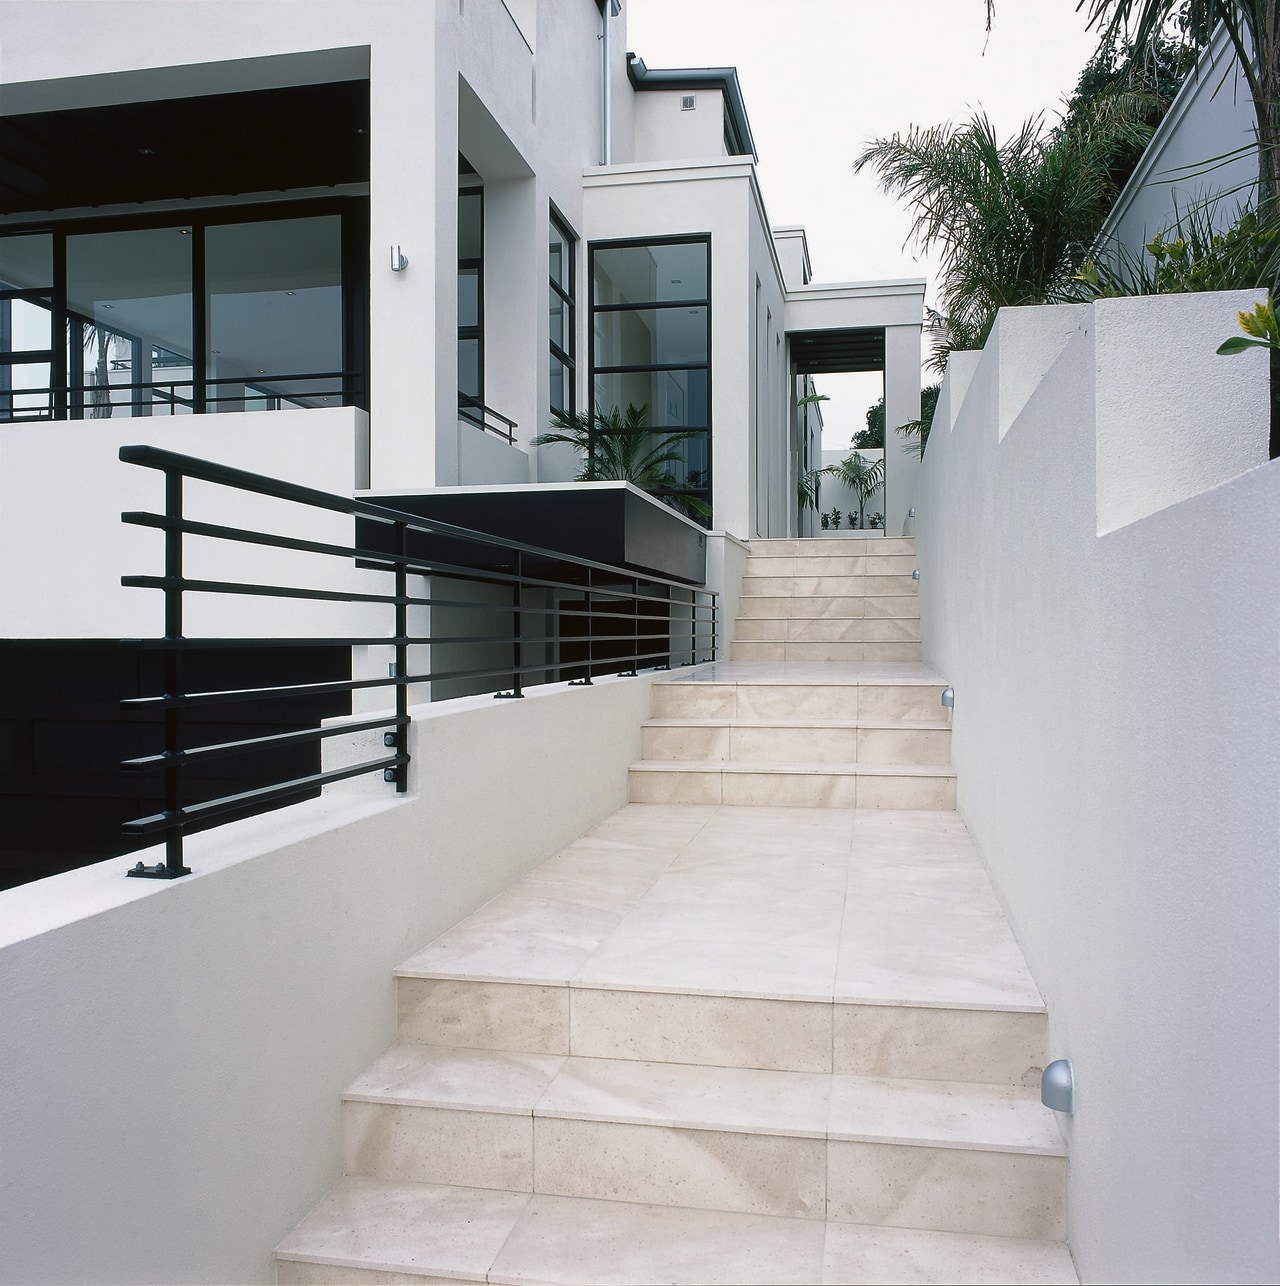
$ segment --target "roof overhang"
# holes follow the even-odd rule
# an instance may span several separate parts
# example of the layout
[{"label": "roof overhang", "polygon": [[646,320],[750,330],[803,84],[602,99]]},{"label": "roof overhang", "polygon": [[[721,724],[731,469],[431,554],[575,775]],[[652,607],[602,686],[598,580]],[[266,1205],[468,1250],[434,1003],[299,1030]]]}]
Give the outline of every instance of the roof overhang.
[{"label": "roof overhang", "polygon": [[637,90],[662,90],[673,91],[709,88],[719,89],[723,93],[726,110],[726,119],[732,133],[737,155],[750,155],[754,162],[758,160],[735,67],[670,69],[650,69],[635,53],[628,53],[628,73],[632,86]]}]

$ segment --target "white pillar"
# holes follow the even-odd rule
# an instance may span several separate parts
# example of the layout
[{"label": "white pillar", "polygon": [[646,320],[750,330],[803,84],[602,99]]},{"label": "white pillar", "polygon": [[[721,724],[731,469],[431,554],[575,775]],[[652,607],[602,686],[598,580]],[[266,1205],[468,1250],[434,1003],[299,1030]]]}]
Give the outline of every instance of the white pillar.
[{"label": "white pillar", "polygon": [[885,447],[886,474],[885,489],[885,532],[887,536],[900,536],[909,507],[914,504],[920,466],[915,440],[905,438],[895,431],[898,426],[918,419],[920,415],[920,385],[921,323],[885,327],[885,364],[884,377],[886,420]]}]

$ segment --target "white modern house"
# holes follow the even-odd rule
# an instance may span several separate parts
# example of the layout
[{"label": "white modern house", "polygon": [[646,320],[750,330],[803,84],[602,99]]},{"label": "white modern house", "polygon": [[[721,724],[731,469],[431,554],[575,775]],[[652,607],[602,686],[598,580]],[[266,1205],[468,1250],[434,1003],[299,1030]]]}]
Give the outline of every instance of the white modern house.
[{"label": "white modern house", "polygon": [[[631,799],[659,798],[646,724],[681,683],[662,671],[610,673],[517,623],[485,686],[443,688],[438,628],[469,637],[506,572],[441,604],[431,589],[378,597],[379,559],[349,558],[319,600],[190,593],[181,620],[121,576],[311,584],[326,553],[351,544],[354,506],[385,505],[629,573],[637,601],[652,579],[718,595],[713,631],[720,659],[821,657],[823,605],[841,597],[798,568],[817,519],[797,507],[797,477],[821,461],[821,411],[800,401],[824,372],[883,370],[888,425],[918,418],[923,282],[814,283],[802,228],[772,228],[760,196],[748,115],[733,68],[658,69],[629,53],[620,0],[188,0],[183,4],[11,0],[0,8],[0,619],[10,826],[30,874],[30,836],[75,819],[75,800],[129,797],[84,747],[143,756],[119,699],[175,690],[146,645],[161,638],[239,640],[242,661],[204,675],[208,686],[315,684],[330,779],[303,801],[186,836],[183,879],[127,879],[121,858],[80,864],[0,893],[0,1280],[13,1281],[518,1280],[464,1255],[448,1273],[384,1253],[273,1252],[344,1177],[342,1095],[421,1015],[434,979],[404,963],[589,832],[605,846],[637,841],[596,829]],[[1007,1274],[1024,1240],[1071,1253],[1079,1280],[1274,1280],[1279,1276],[1280,630],[1280,467],[1267,457],[1267,362],[1214,356],[1246,296],[1203,295],[1006,311],[983,353],[953,355],[924,460],[888,446],[884,533],[846,537],[859,584],[878,570],[883,632],[851,635],[865,683],[902,697],[896,664],[928,703],[907,716],[955,765],[914,764],[916,795],[883,790],[890,813],[958,809],[936,834],[975,858],[945,887],[926,874],[893,894],[918,912],[980,884],[982,913],[956,907],[960,964],[1003,952],[1014,980],[1001,999],[921,1001],[908,1028],[875,1027],[904,1007],[768,987],[644,991],[651,1017],[620,1022],[620,1046],[670,1004],[669,1052],[615,1055],[684,1068],[740,1001],[767,1017],[740,1067],[754,1076],[855,1076],[902,1055],[914,1087],[1012,1078],[981,1110],[1003,1121],[1040,1108],[1034,1084],[1047,1057],[1073,1063],[1075,1114],[1035,1118],[992,1202],[1025,1210],[1022,1224],[885,1218],[865,1280],[946,1243]],[[782,1129],[764,1188],[803,1150],[819,1193],[771,1214],[795,1280],[845,1280],[856,1216],[826,1185],[860,1146],[929,1158],[945,1150],[877,1120],[837,1134],[827,1119]],[[540,1076],[549,1012],[636,994],[615,981],[518,986],[458,970],[445,1017]],[[578,483],[573,449],[533,444],[556,413],[631,406],[677,447],[661,501],[621,482]],[[744,806],[823,890],[822,842],[769,803],[824,803],[833,826],[859,809],[810,764],[828,794],[809,801],[793,766]],[[325,493],[339,508],[294,511],[282,492],[227,494],[197,473],[178,485],[118,458],[132,446],[159,448]],[[174,520],[121,524],[121,511],[163,512],[179,490],[185,523],[288,531],[290,548],[221,543],[172,564]],[[952,1148],[947,1192],[981,1208],[997,1146],[971,1133]],[[713,750],[668,797],[711,815],[735,769]],[[463,1077],[453,1077],[464,1154],[505,1160]],[[516,912],[505,949],[526,964],[573,935]],[[580,508],[611,496],[660,552],[640,554]],[[491,694],[522,645],[551,680],[508,702]],[[560,577],[528,568],[541,621],[575,614]],[[840,1018],[879,1030],[872,1055],[841,1068]],[[722,1220],[756,1218],[754,1198],[687,1203]],[[918,567],[920,644],[894,622],[889,600],[913,600]],[[388,1200],[350,1233],[371,1247],[399,1208]],[[904,974],[946,952],[927,932],[906,948]],[[344,781],[344,765],[387,747],[387,771]],[[461,1241],[504,1244],[494,1205]],[[858,736],[898,737],[867,708],[845,720]],[[387,715],[387,664],[418,676]],[[513,1103],[486,1115],[537,1122],[519,1076]],[[790,950],[773,938],[742,954],[766,970]],[[717,737],[732,720],[701,712],[688,736]],[[312,644],[307,674],[288,673],[290,639]],[[873,930],[903,909],[867,898]],[[618,890],[574,914],[608,919]],[[414,555],[434,566],[459,558],[448,544]],[[404,1105],[370,1093],[356,1114]],[[751,1241],[722,1224],[724,1254]],[[916,541],[895,541],[914,506]]]}]

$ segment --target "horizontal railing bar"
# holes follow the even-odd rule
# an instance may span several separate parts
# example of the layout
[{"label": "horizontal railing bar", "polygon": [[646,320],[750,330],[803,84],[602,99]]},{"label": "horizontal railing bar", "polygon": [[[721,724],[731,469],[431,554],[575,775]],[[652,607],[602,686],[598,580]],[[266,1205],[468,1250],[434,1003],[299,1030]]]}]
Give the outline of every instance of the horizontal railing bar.
[{"label": "horizontal railing bar", "polygon": [[204,818],[303,793],[328,784],[384,769],[405,766],[409,761],[408,755],[396,755],[342,769],[326,771],[291,781],[185,806],[171,812],[153,815],[125,823],[122,829],[131,834],[144,834],[176,829]]},{"label": "horizontal railing bar", "polygon": [[185,592],[254,596],[350,603],[363,602],[389,604],[404,603],[411,606],[428,605],[429,600],[413,596],[399,597],[393,594],[378,594],[355,591],[316,590],[293,586],[278,586],[218,581],[197,580],[188,578],[143,575],[121,577],[121,586],[160,589],[179,589]]},{"label": "horizontal railing bar", "polygon": [[378,636],[372,637],[341,636],[337,637],[265,638],[188,638],[172,639],[158,638],[124,639],[121,643],[147,651],[171,650],[176,651],[231,650],[269,648],[297,649],[310,647],[339,648],[367,646],[425,645],[431,641],[429,636],[413,637]]},{"label": "horizontal railing bar", "polygon": [[394,687],[402,683],[425,682],[429,676],[385,677],[355,680],[339,680],[305,684],[254,688],[215,690],[154,696],[124,698],[120,702],[121,707],[136,709],[160,709],[256,701],[280,700],[303,696],[335,695],[379,687]]},{"label": "horizontal railing bar", "polygon": [[269,735],[195,747],[171,753],[166,752],[122,761],[120,766],[127,771],[144,772],[171,766],[176,762],[190,763],[321,740],[329,737],[393,727],[411,722],[408,718],[401,720],[392,714],[378,719],[349,724],[337,724],[327,727],[306,729],[302,731]]}]

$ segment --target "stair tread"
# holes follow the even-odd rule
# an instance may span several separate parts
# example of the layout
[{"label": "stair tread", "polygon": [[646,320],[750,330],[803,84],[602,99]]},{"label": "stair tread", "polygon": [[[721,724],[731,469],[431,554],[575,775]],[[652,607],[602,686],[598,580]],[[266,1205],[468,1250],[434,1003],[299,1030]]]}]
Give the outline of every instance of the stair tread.
[{"label": "stair tread", "polygon": [[631,771],[758,773],[870,776],[954,777],[956,772],[950,764],[884,764],[849,762],[787,761],[676,760],[638,760],[629,765]]},{"label": "stair tread", "polygon": [[448,1048],[403,1043],[394,1046],[350,1085],[343,1098],[351,1101],[726,1132],[1061,1156],[1066,1154],[1056,1122],[1033,1089],[982,1084],[727,1067]]},{"label": "stair tread", "polygon": [[732,1283],[983,1282],[1076,1283],[1069,1251],[1061,1242],[910,1230],[780,1216],[742,1214],[688,1208],[350,1177],[342,1180],[275,1250],[278,1261],[524,1286],[595,1283],[599,1286],[642,1286],[651,1282]]},{"label": "stair tread", "polygon": [[711,718],[666,716],[650,718],[641,727],[723,727],[801,729],[866,729],[900,731],[950,731],[951,724],[944,720],[874,719],[853,718],[849,719],[830,719],[802,718],[798,719],[721,717]]}]

